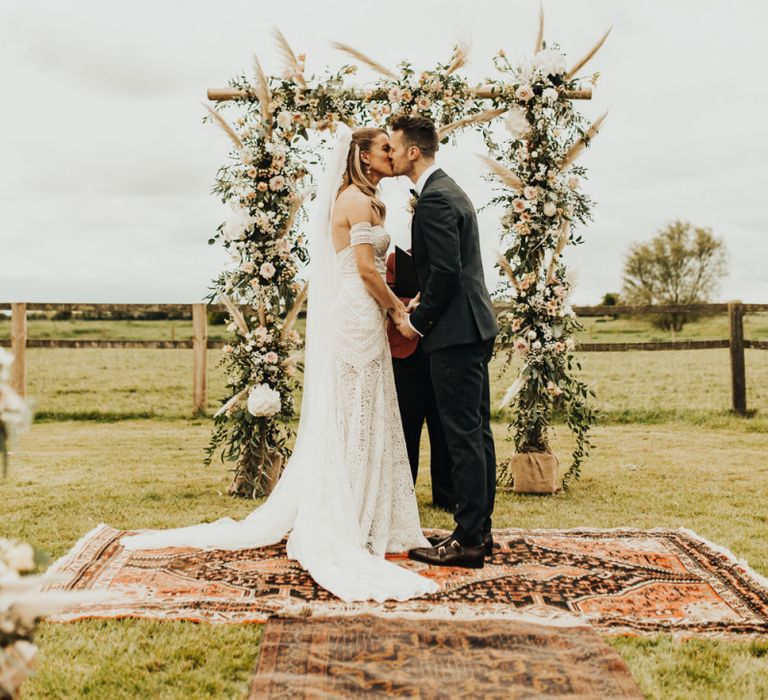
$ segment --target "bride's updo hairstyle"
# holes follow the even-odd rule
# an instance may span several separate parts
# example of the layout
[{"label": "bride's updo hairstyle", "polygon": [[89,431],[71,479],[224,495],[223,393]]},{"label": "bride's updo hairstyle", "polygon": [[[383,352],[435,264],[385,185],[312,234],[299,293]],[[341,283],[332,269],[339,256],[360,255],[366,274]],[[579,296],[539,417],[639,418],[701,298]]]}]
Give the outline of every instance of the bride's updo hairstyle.
[{"label": "bride's updo hairstyle", "polygon": [[342,190],[351,185],[355,185],[358,189],[371,199],[371,203],[376,219],[373,223],[381,223],[385,220],[386,208],[384,204],[379,198],[375,186],[368,178],[365,171],[366,167],[361,158],[361,154],[369,151],[375,138],[381,134],[388,135],[387,130],[380,128],[361,128],[353,131],[351,144],[347,159],[347,166],[343,177]]}]

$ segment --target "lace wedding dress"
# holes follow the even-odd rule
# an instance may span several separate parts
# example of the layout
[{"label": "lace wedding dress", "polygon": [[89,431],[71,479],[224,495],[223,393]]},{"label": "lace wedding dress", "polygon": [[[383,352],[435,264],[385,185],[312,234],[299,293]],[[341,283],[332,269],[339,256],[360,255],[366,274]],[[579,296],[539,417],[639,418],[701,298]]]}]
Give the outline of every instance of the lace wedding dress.
[{"label": "lace wedding dress", "polygon": [[382,227],[361,223],[351,228],[351,245],[335,254],[330,233],[330,216],[346,162],[352,132],[340,126],[324,184],[320,187],[310,240],[311,257],[307,325],[304,394],[295,448],[270,498],[241,522],[226,517],[215,522],[172,530],[144,533],[121,540],[127,549],[145,549],[180,546],[232,549],[266,546],[280,541],[288,532],[287,555],[300,563],[319,584],[344,601],[406,599],[437,591],[435,582],[386,560],[383,554],[428,545],[420,528],[417,504],[399,415],[390,352],[385,329],[385,313],[365,287],[358,272],[353,246],[373,244],[377,269],[384,276],[389,236]]}]

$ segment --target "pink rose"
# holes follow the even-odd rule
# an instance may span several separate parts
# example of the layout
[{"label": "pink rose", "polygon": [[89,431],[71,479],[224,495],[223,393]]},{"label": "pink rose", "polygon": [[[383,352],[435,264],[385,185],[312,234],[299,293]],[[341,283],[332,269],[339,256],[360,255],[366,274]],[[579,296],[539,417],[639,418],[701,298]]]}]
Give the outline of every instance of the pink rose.
[{"label": "pink rose", "polygon": [[514,351],[524,355],[528,353],[529,349],[529,345],[527,341],[521,338],[517,338],[513,343],[513,347]]},{"label": "pink rose", "polygon": [[534,94],[532,88],[528,85],[522,85],[517,88],[515,93],[515,97],[520,100],[526,102],[533,98]]},{"label": "pink rose", "polygon": [[271,364],[276,364],[278,361],[278,356],[275,352],[271,351],[267,353],[266,353],[264,357],[265,361]]},{"label": "pink rose", "polygon": [[260,274],[263,278],[267,279],[271,279],[274,275],[276,271],[275,267],[270,262],[266,262],[261,265],[260,270]]},{"label": "pink rose", "polygon": [[527,224],[522,222],[518,222],[513,227],[515,231],[518,235],[523,236],[530,234],[530,229]]},{"label": "pink rose", "polygon": [[269,188],[273,191],[279,191],[285,187],[285,177],[277,175],[270,179],[269,184]]},{"label": "pink rose", "polygon": [[284,255],[288,255],[290,252],[290,242],[284,238],[281,238],[276,244],[276,248],[279,254]]}]

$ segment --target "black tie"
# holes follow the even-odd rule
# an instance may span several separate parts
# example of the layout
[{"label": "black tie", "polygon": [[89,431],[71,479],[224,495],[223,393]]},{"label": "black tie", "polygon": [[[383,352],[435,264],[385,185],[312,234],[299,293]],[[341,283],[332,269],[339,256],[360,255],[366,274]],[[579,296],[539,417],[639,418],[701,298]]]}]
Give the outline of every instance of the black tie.
[{"label": "black tie", "polygon": [[411,188],[409,191],[412,196],[417,199],[418,199],[419,195],[417,191],[415,189]]}]

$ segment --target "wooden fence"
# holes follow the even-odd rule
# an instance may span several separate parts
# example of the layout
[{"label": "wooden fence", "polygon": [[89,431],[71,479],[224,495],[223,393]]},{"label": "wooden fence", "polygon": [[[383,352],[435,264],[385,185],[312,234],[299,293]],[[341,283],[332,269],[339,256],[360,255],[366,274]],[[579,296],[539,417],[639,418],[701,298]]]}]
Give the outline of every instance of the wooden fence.
[{"label": "wooden fence", "polygon": [[[224,306],[200,304],[68,304],[46,303],[0,303],[0,311],[11,309],[11,349],[16,358],[12,372],[12,385],[23,397],[26,393],[27,379],[26,348],[184,348],[193,350],[193,410],[198,413],[207,409],[207,373],[206,350],[223,347],[225,341],[209,339],[207,331],[207,311],[224,311]],[[665,351],[711,349],[729,349],[732,391],[732,410],[739,415],[747,415],[745,363],[745,348],[768,350],[768,340],[744,340],[743,319],[745,313],[768,312],[768,304],[744,304],[739,301],[725,304],[661,305],[645,306],[577,306],[573,308],[578,316],[587,317],[671,314],[713,315],[727,313],[729,317],[729,339],[632,342],[583,342],[578,345],[579,352]],[[99,340],[77,339],[29,339],[27,332],[27,312],[46,312],[67,311],[110,313],[115,314],[165,312],[192,320],[193,336],[191,340]],[[499,312],[507,309],[507,305],[499,304],[495,307]],[[0,340],[0,347],[8,342]]]}]

